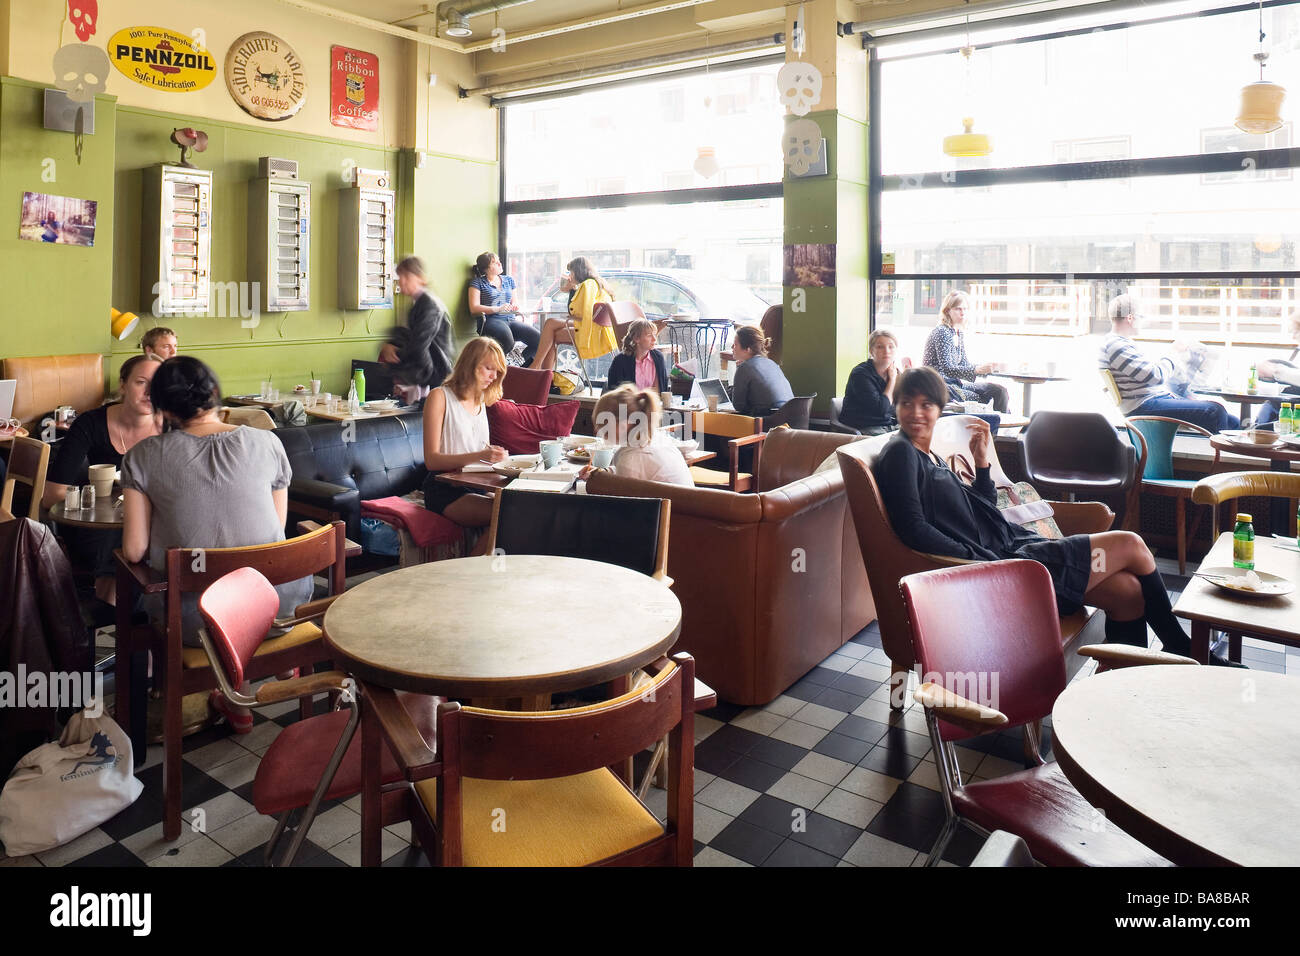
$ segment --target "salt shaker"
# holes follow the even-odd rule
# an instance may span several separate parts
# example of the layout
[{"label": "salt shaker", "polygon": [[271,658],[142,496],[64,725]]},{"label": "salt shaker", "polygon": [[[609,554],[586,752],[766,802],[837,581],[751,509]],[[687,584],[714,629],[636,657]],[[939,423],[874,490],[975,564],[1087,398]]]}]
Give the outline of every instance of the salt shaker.
[{"label": "salt shaker", "polygon": [[64,502],[65,506],[65,512],[78,511],[81,509],[81,490],[79,486],[71,486],[67,491]]}]

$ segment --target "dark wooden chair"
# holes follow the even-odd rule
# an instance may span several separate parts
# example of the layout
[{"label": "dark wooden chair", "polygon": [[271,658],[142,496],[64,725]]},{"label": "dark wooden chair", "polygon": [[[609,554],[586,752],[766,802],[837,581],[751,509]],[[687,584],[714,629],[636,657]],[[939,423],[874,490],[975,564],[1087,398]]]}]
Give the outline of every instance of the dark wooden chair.
[{"label": "dark wooden chair", "polygon": [[796,429],[808,430],[813,402],[817,396],[817,392],[809,396],[796,396],[784,404],[779,410],[763,418],[763,431],[768,431],[783,424]]},{"label": "dark wooden chair", "polygon": [[[437,710],[437,753],[429,749],[390,689],[363,684],[363,860],[368,842],[377,846],[380,834],[379,750],[387,744],[408,773],[407,798],[414,830],[421,847],[436,866],[692,865],[693,851],[694,660],[682,653],[651,665],[652,682],[610,700],[571,710],[543,712],[504,712],[444,703]],[[668,740],[668,806],[666,823],[660,823],[612,768],[666,736]]]},{"label": "dark wooden chair", "polygon": [[[182,601],[186,595],[198,595],[226,574],[241,568],[255,568],[274,586],[319,573],[326,575],[329,595],[336,596],[345,589],[345,538],[343,522],[337,521],[310,533],[281,542],[240,548],[167,549],[165,573],[128,561],[117,550],[116,718],[139,747],[144,738],[143,694],[137,700],[136,682],[145,680],[140,661],[147,650],[153,652],[154,685],[162,684],[162,701],[164,839],[173,840],[180,836],[182,820],[182,700],[185,696],[218,688],[220,683],[203,648],[185,646],[182,637]],[[316,619],[325,613],[327,599],[300,605],[294,618],[274,622],[289,631],[260,643],[243,674],[256,681],[297,667],[308,673],[316,663],[329,659]],[[161,628],[132,624],[131,611],[141,593],[164,594],[166,616]],[[312,714],[310,698],[300,700],[300,715],[304,720]]]},{"label": "dark wooden chair", "polygon": [[39,521],[41,501],[45,485],[51,447],[44,442],[28,437],[15,436],[12,440],[12,446],[2,492],[0,496],[0,509],[14,514],[14,495],[16,483],[27,485],[30,496],[25,516]]}]

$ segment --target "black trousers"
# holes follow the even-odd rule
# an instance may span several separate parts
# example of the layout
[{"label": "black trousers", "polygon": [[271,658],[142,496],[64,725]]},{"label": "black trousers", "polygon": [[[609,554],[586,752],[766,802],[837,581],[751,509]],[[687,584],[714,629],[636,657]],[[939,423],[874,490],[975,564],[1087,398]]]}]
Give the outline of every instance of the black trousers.
[{"label": "black trousers", "polygon": [[540,330],[517,319],[508,319],[498,316],[482,317],[479,326],[479,334],[487,336],[497,341],[508,355],[513,349],[517,341],[524,343],[524,359],[526,363],[531,363],[540,340]]}]

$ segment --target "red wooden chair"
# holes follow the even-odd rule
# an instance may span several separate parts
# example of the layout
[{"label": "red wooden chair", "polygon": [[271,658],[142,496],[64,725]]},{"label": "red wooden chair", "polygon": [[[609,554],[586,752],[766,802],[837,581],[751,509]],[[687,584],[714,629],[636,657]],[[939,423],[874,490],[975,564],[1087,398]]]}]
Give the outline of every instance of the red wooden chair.
[{"label": "red wooden chair", "polygon": [[[292,679],[264,682],[247,695],[238,689],[279,610],[279,596],[267,578],[249,566],[225,574],[202,593],[198,607],[206,626],[199,633],[220,691],[235,705],[257,708],[295,699],[310,701],[314,695],[329,691],[335,699],[334,711],[301,720],[282,730],[262,757],[253,782],[252,801],[259,813],[277,817],[277,825],[263,852],[266,865],[291,865],[308,833],[321,802],[354,796],[361,790],[361,750],[354,737],[360,714],[355,683],[341,671],[320,672]],[[422,732],[431,740],[434,698],[408,694],[402,698]],[[381,774],[382,783],[387,790],[402,780],[402,772],[388,751],[384,751]],[[297,809],[305,809],[292,830],[292,839],[278,862],[275,851]],[[384,824],[403,820],[401,799],[387,800]]]},{"label": "red wooden chair", "polygon": [[[1035,750],[1038,766],[989,781],[962,782],[953,742],[997,730],[1032,725],[1048,715],[1067,682],[1058,615],[1050,577],[1044,565],[1023,559],[972,564],[908,575],[900,583],[924,680],[914,698],[924,706],[947,817],[925,865],[935,866],[959,824],[985,837],[997,829],[1023,837],[1036,861],[1055,866],[1166,866],[1170,863],[1112,825],[1096,830],[1097,814],[1055,764],[1045,764]],[[1110,666],[1191,661],[1127,646],[1121,654],[1107,659]],[[990,698],[973,702],[968,695]]]}]

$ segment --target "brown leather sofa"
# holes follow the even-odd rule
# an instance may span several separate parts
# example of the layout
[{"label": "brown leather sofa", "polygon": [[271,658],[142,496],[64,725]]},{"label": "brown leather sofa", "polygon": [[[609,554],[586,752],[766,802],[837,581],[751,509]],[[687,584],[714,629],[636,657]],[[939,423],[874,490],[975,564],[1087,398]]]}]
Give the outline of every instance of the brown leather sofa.
[{"label": "brown leather sofa", "polygon": [[[843,479],[838,468],[813,473],[851,436],[780,428],[766,434],[758,471],[758,494],[668,485],[596,472],[587,483],[588,493],[663,498],[672,501],[668,571],[683,607],[682,634],[674,649],[694,655],[699,678],[717,690],[718,697],[740,705],[766,704],[875,619],[876,613],[862,559],[847,511]],[[617,612],[608,623],[616,627]]]},{"label": "brown leather sofa", "polygon": [[[852,443],[837,451],[850,504],[850,509],[876,603],[883,648],[890,659],[893,672],[891,706],[901,707],[907,672],[914,668],[915,658],[907,614],[898,583],[905,575],[972,562],[958,558],[925,554],[910,549],[896,536],[885,510],[871,467],[892,433]],[[1053,516],[1063,535],[1099,533],[1110,529],[1115,514],[1100,502],[1052,502]],[[1085,661],[1074,653],[1077,648],[1104,640],[1104,615],[1087,607],[1061,620],[1061,636],[1069,673],[1073,674]],[[933,437],[931,450],[946,460],[957,454],[969,454],[961,415],[942,419]],[[1010,484],[996,463],[993,475],[996,484]]]},{"label": "brown leather sofa", "polygon": [[103,354],[83,354],[12,358],[5,358],[0,366],[0,378],[17,381],[13,416],[29,426],[41,415],[61,405],[71,405],[80,413],[97,407],[102,403],[105,392]]}]

